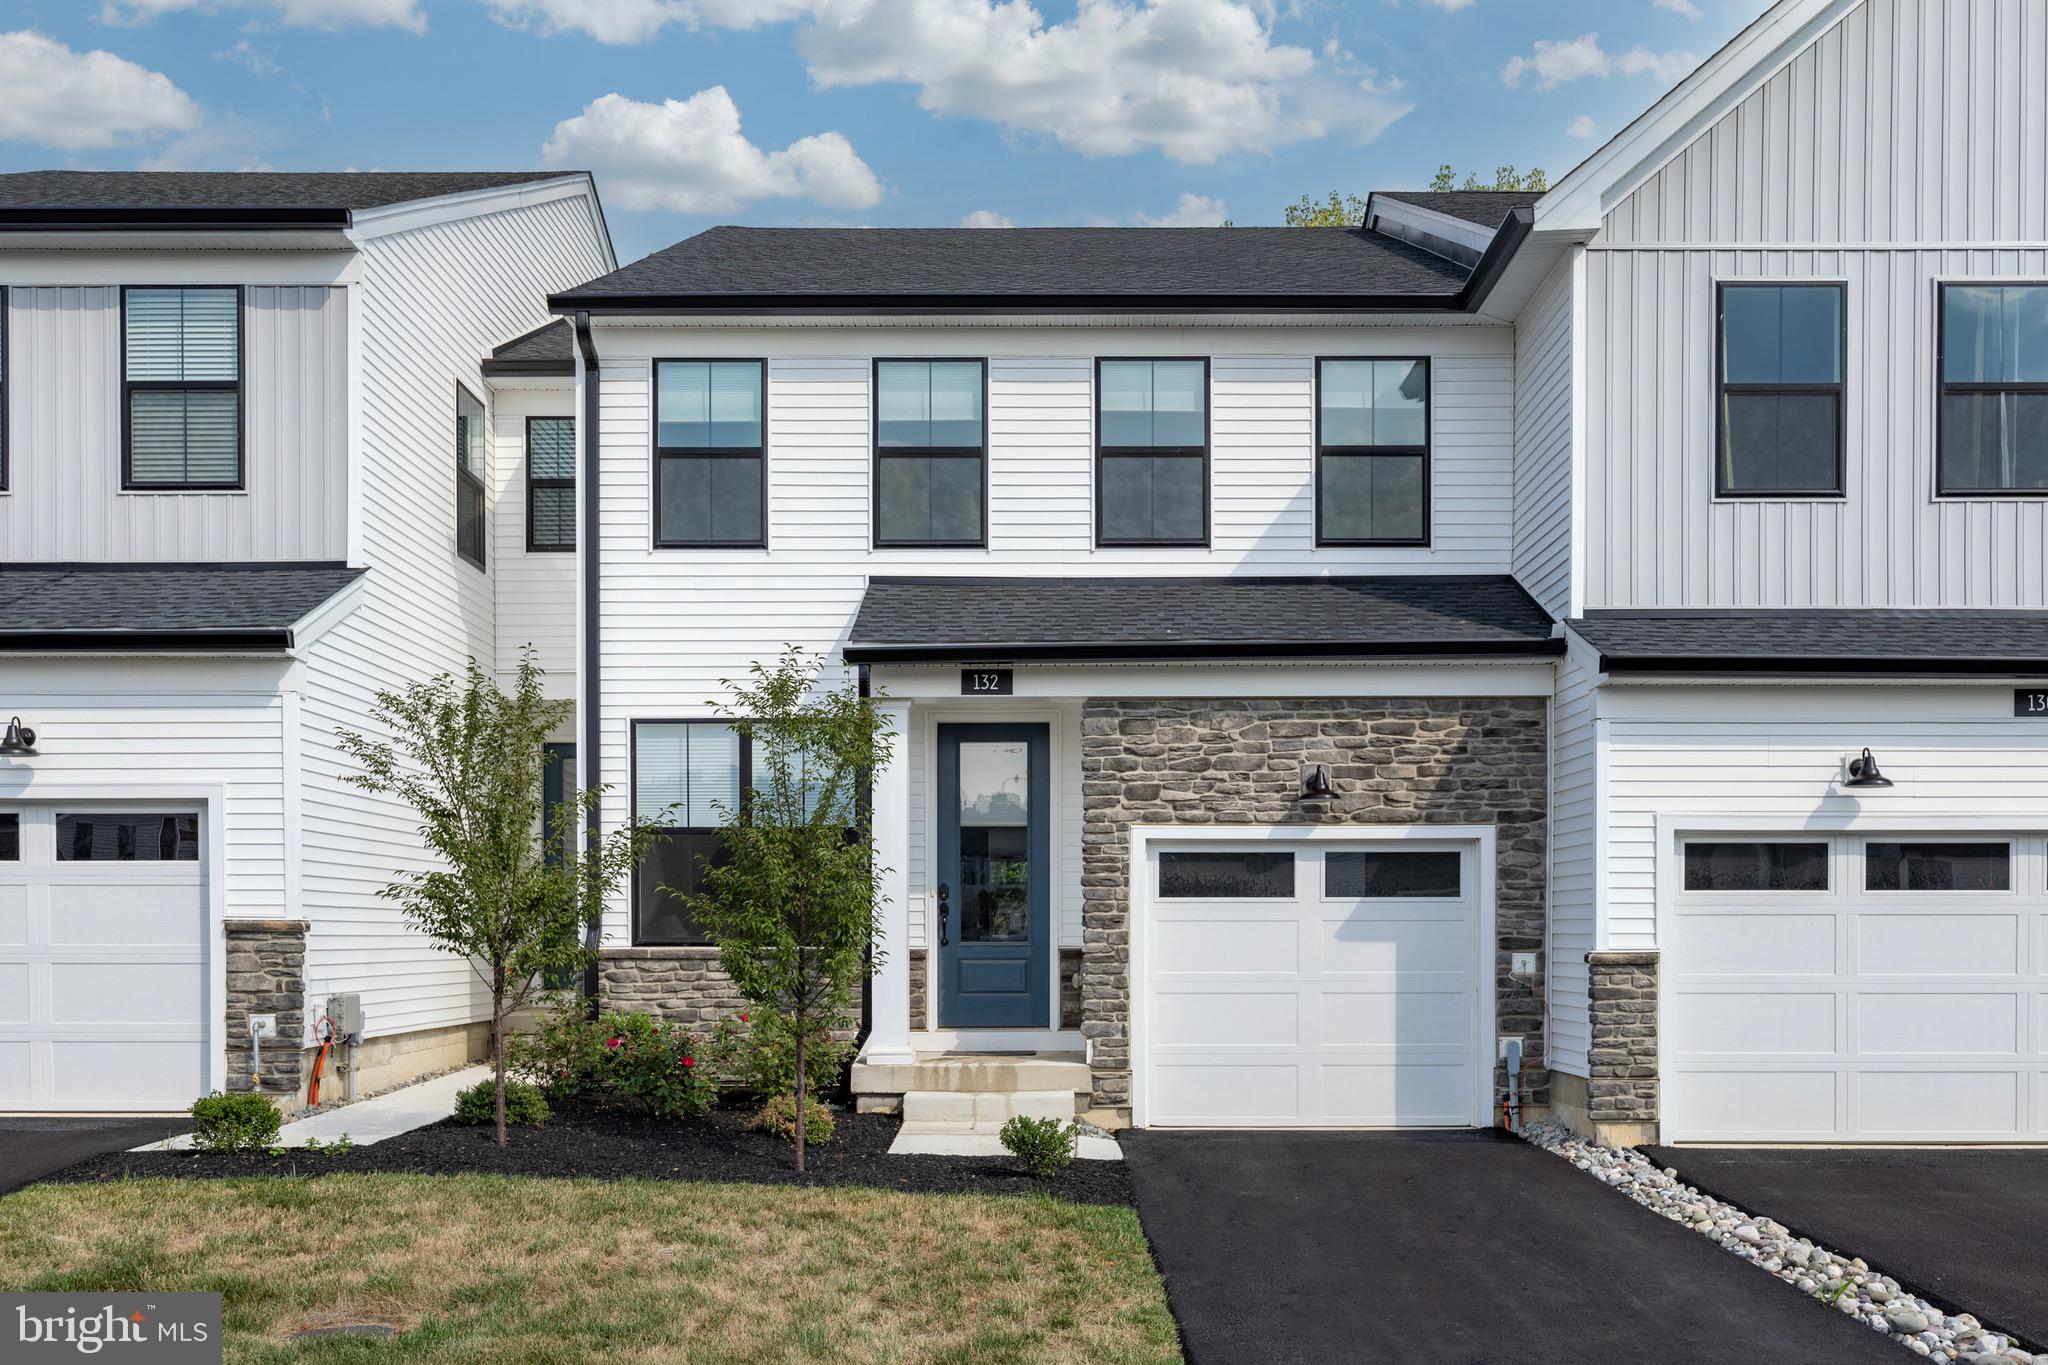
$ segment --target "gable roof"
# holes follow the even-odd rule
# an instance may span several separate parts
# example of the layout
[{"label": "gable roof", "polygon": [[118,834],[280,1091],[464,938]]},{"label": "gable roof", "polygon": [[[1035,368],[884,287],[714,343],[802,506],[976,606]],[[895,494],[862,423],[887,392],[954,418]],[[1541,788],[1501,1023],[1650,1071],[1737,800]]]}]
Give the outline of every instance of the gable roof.
[{"label": "gable roof", "polygon": [[1374,191],[1375,196],[1409,204],[1490,229],[1497,228],[1512,210],[1531,207],[1542,197],[1543,191],[1460,190],[1456,191],[1382,191]]},{"label": "gable roof", "polygon": [[552,170],[509,172],[339,172],[331,173],[38,171],[0,174],[0,230],[74,230],[152,228],[187,228],[196,230],[348,227],[358,212],[455,194],[588,176],[585,172]]},{"label": "gable roof", "polygon": [[[1234,228],[809,229],[728,227],[710,229],[549,300],[558,313],[586,309],[594,313],[1043,311],[1287,311],[1470,310],[1484,294],[1498,270],[1470,270],[1387,235],[1362,229]],[[1526,231],[1525,221],[1498,234],[1502,265]]]},{"label": "gable roof", "polygon": [[294,645],[294,626],[365,573],[339,564],[15,564],[0,565],[0,652],[104,651],[285,651]]},{"label": "gable roof", "polygon": [[574,374],[573,340],[569,321],[564,318],[555,318],[535,329],[495,348],[482,365],[482,373],[492,376],[568,376]]}]

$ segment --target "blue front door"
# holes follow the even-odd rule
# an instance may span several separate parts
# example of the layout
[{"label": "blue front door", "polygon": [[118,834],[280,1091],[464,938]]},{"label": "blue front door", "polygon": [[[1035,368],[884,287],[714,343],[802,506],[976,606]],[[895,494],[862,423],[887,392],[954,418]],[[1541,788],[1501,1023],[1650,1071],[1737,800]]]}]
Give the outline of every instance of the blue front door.
[{"label": "blue front door", "polygon": [[1049,891],[1050,805],[1048,731],[1043,724],[958,724],[939,726],[937,902],[938,913],[939,1025],[948,1028],[1049,1026]]}]

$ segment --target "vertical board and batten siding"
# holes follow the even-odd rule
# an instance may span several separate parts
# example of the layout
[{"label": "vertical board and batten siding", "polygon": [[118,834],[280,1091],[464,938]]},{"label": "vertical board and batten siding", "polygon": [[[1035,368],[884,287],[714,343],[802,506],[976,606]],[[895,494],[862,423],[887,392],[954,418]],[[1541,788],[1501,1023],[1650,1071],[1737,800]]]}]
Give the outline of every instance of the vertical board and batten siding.
[{"label": "vertical board and batten siding", "polygon": [[1513,566],[1518,581],[1554,616],[1562,618],[1571,610],[1571,518],[1573,264],[1569,257],[1552,271],[1520,316],[1515,336],[1515,420]]},{"label": "vertical board and batten siding", "polygon": [[336,746],[337,731],[374,728],[374,692],[463,666],[470,656],[495,667],[494,580],[455,552],[455,383],[486,396],[478,364],[491,348],[544,322],[546,295],[602,273],[606,265],[584,200],[568,199],[431,225],[366,241],[362,247],[361,550],[369,570],[356,611],[308,650],[303,754],[304,904],[312,925],[306,969],[309,999],[337,990],[360,990],[373,1036],[465,1023],[484,1016],[480,985],[469,966],[405,928],[395,907],[376,894],[397,875],[431,866],[417,834],[417,818],[400,805],[345,784],[355,765]]},{"label": "vertical board and batten siding", "polygon": [[[1795,606],[2041,607],[2048,604],[2048,498],[1935,498],[1937,281],[2048,277],[2048,11],[2028,0],[1867,0],[1760,86],[1612,210],[1587,256],[1586,607]],[[1715,282],[1742,279],[1843,281],[1847,287],[1845,500],[1715,499]]]},{"label": "vertical board and batten siding", "polygon": [[15,286],[7,291],[8,490],[0,498],[0,562],[340,560],[346,556],[347,464],[347,297],[345,289],[322,286],[249,286],[245,291],[242,330],[245,488],[231,492],[125,492],[122,488],[122,293],[118,287]]},{"label": "vertical board and batten siding", "polygon": [[[1228,574],[1508,573],[1512,563],[1515,344],[1508,328],[1355,327],[1247,329],[1176,327],[1166,334],[1076,324],[1066,328],[923,327],[696,330],[613,325],[599,328],[604,771],[614,784],[604,817],[615,822],[626,814],[627,726],[630,719],[709,715],[725,680],[792,644],[836,658],[871,574],[1162,576]],[[1316,549],[1313,532],[1313,361],[1317,355],[1432,355],[1434,545],[1424,549]],[[989,547],[985,550],[872,550],[870,365],[874,356],[985,356],[989,362]],[[1099,549],[1094,546],[1094,358],[1121,354],[1211,357],[1211,547],[1207,549]],[[768,549],[652,550],[651,359],[707,356],[767,358]],[[631,928],[622,896],[607,919],[608,936],[626,943]],[[1063,913],[1062,942],[1078,942],[1077,902]]]},{"label": "vertical board and batten siding", "polygon": [[1587,953],[1599,946],[1599,860],[1596,853],[1601,833],[1596,671],[1579,653],[1572,653],[1559,662],[1557,691],[1552,706],[1552,777],[1548,891],[1548,960],[1545,989],[1550,1011],[1549,1065],[1555,1069],[1586,1076],[1590,1041]]},{"label": "vertical board and batten siding", "polygon": [[531,645],[547,678],[547,695],[562,700],[574,700],[578,662],[576,585],[578,557],[574,551],[527,551],[527,418],[532,417],[573,417],[574,387],[568,380],[549,388],[525,381],[496,388],[491,402],[494,445],[491,549],[496,590],[496,646],[498,674],[508,687],[525,648]]}]

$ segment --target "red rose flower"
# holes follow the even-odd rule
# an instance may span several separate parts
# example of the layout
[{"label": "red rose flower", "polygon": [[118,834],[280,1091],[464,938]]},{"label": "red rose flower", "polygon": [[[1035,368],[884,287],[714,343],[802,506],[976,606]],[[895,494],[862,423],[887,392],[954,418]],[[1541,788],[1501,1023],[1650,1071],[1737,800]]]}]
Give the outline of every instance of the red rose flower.
[{"label": "red rose flower", "polygon": [[739,1021],[744,1023],[749,1021],[748,1019],[748,1015],[744,1013],[740,1013],[738,1016]]},{"label": "red rose flower", "polygon": [[694,1067],[694,1058],[686,1055],[681,1061],[681,1065],[685,1068],[690,1068]]},{"label": "red rose flower", "polygon": [[606,1045],[609,1050],[615,1050],[623,1045],[623,1039],[619,1037],[615,1036],[607,1040]]}]

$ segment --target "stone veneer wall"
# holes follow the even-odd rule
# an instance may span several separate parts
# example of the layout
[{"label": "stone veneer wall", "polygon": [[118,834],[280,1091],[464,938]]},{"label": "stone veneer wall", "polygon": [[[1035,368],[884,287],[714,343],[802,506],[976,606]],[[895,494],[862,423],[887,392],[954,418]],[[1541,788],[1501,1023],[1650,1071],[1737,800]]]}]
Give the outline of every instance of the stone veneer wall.
[{"label": "stone veneer wall", "polygon": [[[1507,977],[1511,951],[1542,952],[1545,936],[1545,849],[1548,784],[1546,704],[1542,698],[1305,699],[1301,700],[1088,700],[1082,719],[1084,956],[1081,1027],[1093,1043],[1094,1108],[1128,1113],[1130,1107],[1128,825],[1445,823],[1495,825],[1497,832],[1495,981],[1498,1030],[1525,1037],[1524,1103],[1548,1103],[1541,1004],[1533,987]],[[1338,798],[1319,810],[1297,801],[1304,763],[1325,763]]]},{"label": "stone veneer wall", "polygon": [[277,1035],[264,1041],[262,1091],[291,1106],[297,1104],[302,1082],[305,995],[304,968],[308,921],[298,919],[228,920],[224,925],[227,951],[225,1012],[228,1092],[248,1092],[254,1089],[248,1019],[253,1014],[275,1014]]},{"label": "stone veneer wall", "polygon": [[617,947],[602,949],[600,961],[600,1003],[603,1008],[646,1012],[679,1024],[707,1029],[721,1019],[740,1012],[747,1007],[719,966],[717,948],[705,946],[681,947]]},{"label": "stone veneer wall", "polygon": [[928,1000],[927,991],[927,965],[930,959],[925,949],[914,949],[910,951],[909,968],[909,1026],[913,1031],[926,1029]]},{"label": "stone veneer wall", "polygon": [[[1657,1012],[1658,998],[1658,953],[1654,951],[1597,951],[1588,953],[1591,1037],[1587,1113],[1597,1132],[1619,1124],[1656,1125],[1659,1109]],[[1639,1140],[1654,1140],[1653,1132]]]}]

